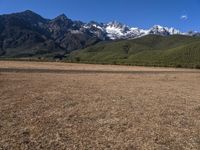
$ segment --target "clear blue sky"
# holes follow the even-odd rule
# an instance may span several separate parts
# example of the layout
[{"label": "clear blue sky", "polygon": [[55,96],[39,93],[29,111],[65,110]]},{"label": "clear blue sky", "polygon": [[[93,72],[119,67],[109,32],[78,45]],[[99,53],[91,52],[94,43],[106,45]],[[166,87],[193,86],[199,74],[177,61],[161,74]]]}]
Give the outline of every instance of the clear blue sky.
[{"label": "clear blue sky", "polygon": [[70,18],[74,20],[80,20],[86,22],[93,20],[101,22],[107,22],[112,20],[116,20],[126,24],[130,26],[135,26],[143,28],[149,28],[155,24],[159,24],[165,26],[174,27],[179,29],[183,31],[194,30],[200,31],[200,0],[0,0],[0,14],[23,11],[28,9],[34,11],[47,18],[53,18],[62,13],[64,13]]}]

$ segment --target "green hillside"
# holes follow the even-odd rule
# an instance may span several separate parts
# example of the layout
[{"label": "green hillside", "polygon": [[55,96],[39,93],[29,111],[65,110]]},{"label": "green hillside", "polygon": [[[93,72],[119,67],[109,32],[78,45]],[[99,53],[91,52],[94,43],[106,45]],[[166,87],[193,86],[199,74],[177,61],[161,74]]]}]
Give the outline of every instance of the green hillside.
[{"label": "green hillside", "polygon": [[170,36],[166,37],[153,35],[149,35],[141,38],[130,40],[124,40],[112,42],[102,43],[97,44],[93,46],[80,50],[75,51],[68,55],[66,59],[76,62],[95,63],[118,64],[136,65],[155,66],[163,66],[186,67],[194,67],[198,68],[200,65],[200,38],[196,37],[183,36],[179,35]]}]

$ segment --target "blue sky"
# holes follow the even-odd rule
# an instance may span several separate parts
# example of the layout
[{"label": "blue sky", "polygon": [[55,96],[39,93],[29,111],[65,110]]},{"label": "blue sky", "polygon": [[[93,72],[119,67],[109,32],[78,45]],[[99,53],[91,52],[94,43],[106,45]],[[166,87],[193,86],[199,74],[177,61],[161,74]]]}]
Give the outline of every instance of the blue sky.
[{"label": "blue sky", "polygon": [[86,22],[93,20],[101,22],[106,22],[110,21],[115,20],[119,21],[128,25],[143,28],[148,28],[156,24],[159,24],[165,26],[174,27],[182,31],[195,30],[200,31],[200,0],[0,0],[0,14],[23,11],[28,9],[34,11],[47,18],[53,18],[60,14],[64,13],[70,18],[74,20],[80,20]]}]

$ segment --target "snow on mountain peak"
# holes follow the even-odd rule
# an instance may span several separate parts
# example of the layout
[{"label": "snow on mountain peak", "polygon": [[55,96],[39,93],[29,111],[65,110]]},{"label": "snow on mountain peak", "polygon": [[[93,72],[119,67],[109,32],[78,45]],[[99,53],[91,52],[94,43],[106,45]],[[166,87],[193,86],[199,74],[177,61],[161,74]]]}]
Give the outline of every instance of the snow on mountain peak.
[{"label": "snow on mountain peak", "polygon": [[190,36],[197,35],[196,33],[183,33],[176,29],[172,27],[168,28],[169,27],[164,27],[160,25],[155,25],[149,29],[142,29],[135,27],[130,27],[126,25],[116,21],[112,21],[106,24],[94,22],[91,22],[84,25],[84,28],[89,29],[91,33],[94,33],[99,36],[100,35],[105,35],[107,39],[108,38],[112,40],[121,39],[129,39],[138,38],[147,35],[151,34],[156,35],[166,36],[179,34],[180,35],[186,35]]},{"label": "snow on mountain peak", "polygon": [[158,25],[154,25],[153,28],[154,28],[162,30],[164,27],[165,29],[165,27]]},{"label": "snow on mountain peak", "polygon": [[149,34],[153,34],[165,36],[168,35],[181,34],[181,32],[180,31],[176,29],[171,27],[172,28],[164,27],[159,25],[155,25],[150,29]]},{"label": "snow on mountain peak", "polygon": [[177,34],[181,34],[181,32],[180,31],[176,29],[171,27],[171,28],[168,29],[168,30],[171,34],[172,35]]},{"label": "snow on mountain peak", "polygon": [[108,36],[110,39],[123,39],[130,38],[136,35],[136,34],[139,34],[135,32],[138,32],[138,28],[131,28],[128,26],[124,24],[120,23],[116,21],[111,21],[113,22],[108,22],[110,23],[106,24],[105,28]]},{"label": "snow on mountain peak", "polygon": [[108,22],[107,25],[108,26],[114,27],[117,28],[123,28],[125,25],[117,21],[110,21],[112,22]]}]

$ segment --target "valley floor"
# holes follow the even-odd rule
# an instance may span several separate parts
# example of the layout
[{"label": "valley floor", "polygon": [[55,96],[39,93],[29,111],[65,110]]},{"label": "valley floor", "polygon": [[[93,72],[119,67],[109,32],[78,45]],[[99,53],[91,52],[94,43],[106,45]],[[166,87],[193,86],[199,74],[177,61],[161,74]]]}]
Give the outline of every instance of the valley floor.
[{"label": "valley floor", "polygon": [[166,68],[152,68],[124,66],[79,64],[34,62],[0,61],[0,149],[104,149],[189,149],[200,149],[200,70]]}]

